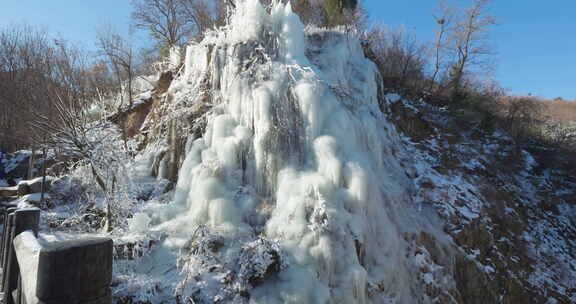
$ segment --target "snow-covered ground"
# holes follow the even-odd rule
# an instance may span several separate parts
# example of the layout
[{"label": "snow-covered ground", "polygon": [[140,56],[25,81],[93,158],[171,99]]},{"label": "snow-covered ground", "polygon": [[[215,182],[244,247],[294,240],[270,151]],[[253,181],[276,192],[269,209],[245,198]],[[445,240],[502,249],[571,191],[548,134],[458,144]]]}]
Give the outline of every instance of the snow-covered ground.
[{"label": "snow-covered ground", "polygon": [[[553,304],[576,300],[574,292],[576,276],[574,245],[574,220],[576,189],[568,173],[561,170],[547,169],[540,173],[541,166],[531,153],[516,146],[510,137],[498,131],[465,130],[448,126],[445,119],[451,120],[449,115],[441,114],[442,110],[437,109],[420,102],[399,101],[405,104],[404,108],[410,111],[424,113],[422,117],[429,122],[434,131],[427,139],[415,140],[405,136],[403,140],[410,154],[402,161],[415,164],[414,180],[417,191],[415,200],[423,206],[434,206],[445,223],[445,229],[461,250],[465,252],[490,279],[499,282],[518,280],[529,290],[539,290],[531,301],[548,301]],[[474,138],[473,132],[485,132],[481,138]]]}]

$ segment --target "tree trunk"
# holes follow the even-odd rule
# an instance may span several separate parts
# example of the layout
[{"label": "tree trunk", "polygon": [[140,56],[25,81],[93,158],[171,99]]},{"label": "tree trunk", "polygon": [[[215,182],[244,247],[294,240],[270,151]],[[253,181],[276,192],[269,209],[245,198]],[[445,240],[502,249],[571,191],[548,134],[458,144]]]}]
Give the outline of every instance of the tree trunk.
[{"label": "tree trunk", "polygon": [[104,182],[95,169],[94,165],[92,163],[91,166],[92,173],[96,180],[98,184],[105,193],[107,190],[106,186]]},{"label": "tree trunk", "polygon": [[44,201],[44,195],[46,187],[45,188],[46,178],[46,163],[47,161],[46,148],[43,148],[43,156],[42,171],[42,175],[41,192],[41,196],[39,205],[42,206],[42,205]]}]

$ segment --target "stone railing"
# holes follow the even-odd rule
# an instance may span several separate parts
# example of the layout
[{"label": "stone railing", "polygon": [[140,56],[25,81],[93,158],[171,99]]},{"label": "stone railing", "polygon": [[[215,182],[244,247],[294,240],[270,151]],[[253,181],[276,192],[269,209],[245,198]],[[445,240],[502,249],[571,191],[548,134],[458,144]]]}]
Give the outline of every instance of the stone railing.
[{"label": "stone railing", "polygon": [[39,208],[19,208],[13,203],[0,203],[0,216],[3,220],[3,231],[0,246],[1,287],[3,304],[108,304],[112,303],[110,287],[112,276],[112,258],[113,244],[110,238],[87,238],[59,241],[48,241],[38,234],[40,212]]}]

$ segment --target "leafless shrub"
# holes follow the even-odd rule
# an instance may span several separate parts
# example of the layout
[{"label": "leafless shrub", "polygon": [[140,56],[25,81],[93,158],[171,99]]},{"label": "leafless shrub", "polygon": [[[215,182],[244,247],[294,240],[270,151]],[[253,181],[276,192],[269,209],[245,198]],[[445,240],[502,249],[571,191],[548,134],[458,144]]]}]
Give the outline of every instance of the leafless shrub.
[{"label": "leafless shrub", "polygon": [[552,100],[541,101],[545,104],[545,111],[547,116],[551,121],[560,123],[564,124],[568,124],[573,123],[576,119],[576,101],[567,101],[562,99],[558,99]]},{"label": "leafless shrub", "polygon": [[97,37],[97,45],[99,50],[99,54],[104,60],[100,63],[107,65],[113,73],[116,80],[118,90],[120,98],[120,109],[124,104],[124,98],[127,96],[128,106],[132,106],[133,96],[133,85],[135,64],[134,60],[133,49],[129,41],[121,36],[110,27],[99,30]]},{"label": "leafless shrub", "polygon": [[58,96],[58,101],[52,102],[55,109],[55,116],[47,116],[37,112],[32,126],[46,131],[38,137],[38,144],[50,148],[57,150],[68,158],[75,161],[75,167],[88,167],[94,181],[99,187],[107,202],[107,230],[110,231],[115,206],[112,206],[119,194],[120,181],[128,181],[126,164],[130,162],[130,155],[127,144],[123,139],[121,131],[111,123],[105,120],[90,121],[86,105],[73,98]]},{"label": "leafless shrub", "polygon": [[400,93],[404,95],[411,95],[415,97],[420,94],[425,88],[426,81],[425,74],[426,61],[425,57],[426,51],[426,47],[421,44],[416,40],[415,36],[408,32],[405,28],[391,29],[384,26],[375,26],[368,34],[366,38],[373,58],[379,69],[385,87],[388,91]]},{"label": "leafless shrub", "polygon": [[536,99],[525,97],[518,97],[514,98],[509,98],[505,102],[503,127],[515,138],[520,139],[526,139],[537,134],[534,133],[539,130],[537,127],[542,120],[543,107]]},{"label": "leafless shrub", "polygon": [[527,116],[528,114],[536,117],[534,118],[525,120],[531,123],[531,128],[535,131],[533,135],[535,140],[545,144],[560,148],[571,149],[576,149],[576,103],[560,100],[548,100],[530,96],[516,97],[512,99],[516,102],[505,102],[507,111],[514,111],[515,106],[518,107],[519,100],[528,100],[531,106],[523,105],[523,107],[529,107],[529,109],[523,109],[517,116]]}]

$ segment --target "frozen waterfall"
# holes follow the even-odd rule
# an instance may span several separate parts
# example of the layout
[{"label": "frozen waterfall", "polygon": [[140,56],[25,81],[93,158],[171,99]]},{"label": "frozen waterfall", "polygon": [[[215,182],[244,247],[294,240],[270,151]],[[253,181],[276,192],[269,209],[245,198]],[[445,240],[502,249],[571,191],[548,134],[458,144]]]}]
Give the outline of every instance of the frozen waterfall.
[{"label": "frozen waterfall", "polygon": [[288,266],[250,291],[250,303],[415,303],[417,291],[410,263],[406,260],[407,244],[403,238],[404,232],[418,230],[409,193],[410,183],[396,156],[403,150],[394,127],[381,112],[377,92],[377,74],[375,65],[365,58],[357,35],[346,31],[305,28],[289,5],[276,2],[267,10],[256,0],[248,0],[240,3],[228,26],[207,36],[201,43],[187,46],[184,73],[170,88],[176,103],[209,89],[212,102],[203,136],[188,143],[185,161],[181,168],[174,201],[165,211],[163,221],[155,228],[170,235],[164,244],[171,248],[182,248],[200,226],[222,237],[225,242],[220,257],[231,262],[244,245],[259,236],[276,242],[284,253]]}]

